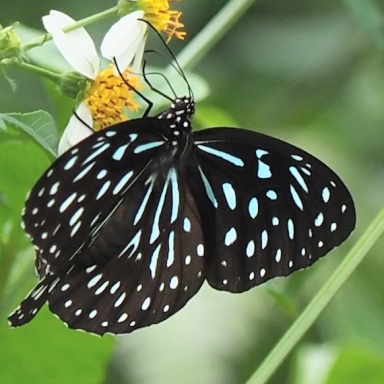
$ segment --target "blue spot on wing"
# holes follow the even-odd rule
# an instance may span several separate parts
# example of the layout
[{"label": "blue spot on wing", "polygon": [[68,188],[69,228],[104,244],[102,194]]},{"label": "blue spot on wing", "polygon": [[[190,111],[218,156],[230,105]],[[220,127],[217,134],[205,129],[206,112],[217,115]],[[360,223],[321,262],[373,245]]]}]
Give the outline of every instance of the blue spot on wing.
[{"label": "blue spot on wing", "polygon": [[238,157],[232,155],[226,152],[215,149],[204,145],[198,144],[197,147],[205,152],[218,157],[226,161],[231,163],[236,166],[243,167],[244,167],[244,162]]}]

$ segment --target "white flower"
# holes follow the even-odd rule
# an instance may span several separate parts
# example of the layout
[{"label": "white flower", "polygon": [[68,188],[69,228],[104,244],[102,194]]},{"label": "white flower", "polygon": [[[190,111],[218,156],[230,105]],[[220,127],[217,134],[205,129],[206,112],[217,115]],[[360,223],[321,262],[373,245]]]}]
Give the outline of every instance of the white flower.
[{"label": "white flower", "polygon": [[[67,150],[81,141],[92,134],[92,130],[91,128],[93,123],[91,114],[88,108],[84,102],[81,102],[78,106],[75,113],[71,117],[67,125],[59,142],[58,149],[58,154],[59,156]],[[81,121],[78,119],[81,118]]]},{"label": "white flower", "polygon": [[[93,40],[83,27],[70,32],[63,32],[63,28],[75,23],[75,20],[64,13],[52,10],[49,15],[42,17],[45,29],[50,33],[55,44],[64,58],[72,68],[92,81],[96,80],[101,73],[100,59],[96,50]],[[109,60],[115,65],[113,72],[117,77],[124,73],[130,65],[136,74],[140,69],[146,37],[147,24],[140,20],[144,15],[144,11],[136,11],[125,16],[113,25],[106,34],[101,45],[101,53],[103,57]],[[60,141],[58,151],[59,155],[92,133],[93,119],[91,112],[83,100],[76,109],[76,114],[82,121],[81,123],[76,116],[72,116]],[[85,122],[89,127],[84,126]]]}]

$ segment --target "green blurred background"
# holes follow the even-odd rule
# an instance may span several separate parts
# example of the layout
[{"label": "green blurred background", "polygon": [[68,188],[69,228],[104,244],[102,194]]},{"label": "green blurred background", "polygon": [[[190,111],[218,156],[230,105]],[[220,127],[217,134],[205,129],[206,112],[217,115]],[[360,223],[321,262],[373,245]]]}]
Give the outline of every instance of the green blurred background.
[{"label": "green blurred background", "polygon": [[[46,154],[36,145],[22,136],[0,134],[0,383],[91,383],[115,384],[130,383],[205,383],[209,384],[244,383],[281,336],[338,265],[384,203],[384,2],[369,0],[258,0],[216,46],[193,68],[193,72],[208,81],[210,96],[198,103],[195,124],[197,128],[225,124],[252,128],[285,140],[303,148],[320,158],[337,172],[348,186],[355,200],[358,218],[357,229],[348,241],[310,269],[295,274],[287,279],[278,279],[241,295],[218,292],[205,285],[184,309],[165,322],[122,337],[107,336],[102,339],[68,329],[45,308],[33,322],[17,330],[8,330],[6,318],[35,282],[32,248],[20,228],[20,214],[26,193],[49,164]],[[382,238],[375,246],[306,336],[276,373],[269,383],[276,384],[384,384],[384,242]],[[16,92],[0,77],[0,112],[26,112],[42,109],[52,113],[62,131],[70,115],[73,102],[60,96],[52,85],[31,74],[10,69],[6,74],[17,82]],[[41,30],[41,16],[54,9],[66,12],[77,20],[115,5],[115,1],[60,1],[37,0],[32,3],[20,0],[2,0],[0,22],[4,27],[16,20],[29,27]],[[172,5],[184,11],[182,19],[188,35],[184,43],[172,41],[170,46],[177,54],[222,8],[227,1],[185,1]],[[113,20],[109,19],[87,28],[98,43]],[[159,42],[151,38],[151,45],[156,47]]]}]

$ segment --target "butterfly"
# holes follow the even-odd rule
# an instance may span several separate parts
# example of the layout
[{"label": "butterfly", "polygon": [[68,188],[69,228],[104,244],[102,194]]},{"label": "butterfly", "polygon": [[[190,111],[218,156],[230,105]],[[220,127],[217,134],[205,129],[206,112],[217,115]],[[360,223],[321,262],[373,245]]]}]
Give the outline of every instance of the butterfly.
[{"label": "butterfly", "polygon": [[309,266],[344,241],[355,227],[356,216],[352,197],[339,177],[322,162],[301,149],[275,138],[249,130],[223,127],[192,131],[191,120],[195,110],[193,96],[174,99],[170,108],[153,117],[148,116],[114,125],[90,136],[67,151],[54,162],[35,184],[27,199],[23,215],[23,226],[36,250],[36,270],[39,282],[9,318],[10,326],[17,327],[29,322],[47,301],[50,310],[71,328],[84,330],[98,335],[125,333],[163,321],[181,309],[197,292],[205,280],[215,289],[239,293],[279,276],[287,276],[295,271]]}]

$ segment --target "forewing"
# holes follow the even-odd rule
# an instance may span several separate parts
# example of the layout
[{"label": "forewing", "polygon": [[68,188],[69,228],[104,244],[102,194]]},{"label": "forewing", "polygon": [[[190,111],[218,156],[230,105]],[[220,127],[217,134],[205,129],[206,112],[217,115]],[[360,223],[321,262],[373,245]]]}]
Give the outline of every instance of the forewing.
[{"label": "forewing", "polygon": [[81,329],[98,334],[111,333],[128,333],[135,329],[157,323],[167,318],[179,310],[199,289],[204,279],[203,244],[200,219],[195,202],[183,178],[172,168],[165,178],[153,176],[138,179],[129,194],[102,230],[92,245],[78,254],[77,259],[84,258],[97,261],[84,269],[78,262],[67,274],[60,277],[59,282],[48,299],[50,309],[72,328]]},{"label": "forewing", "polygon": [[147,168],[163,145],[165,141],[159,132],[164,128],[161,120],[148,118],[121,123],[92,135],[59,157],[37,182],[28,196],[23,214],[23,226],[30,237],[37,251],[37,268],[46,274],[48,270],[53,274],[67,269],[71,259],[83,248],[93,241],[114,213],[133,184]]},{"label": "forewing", "polygon": [[257,133],[240,129],[218,128],[195,133],[195,159],[198,166],[191,183],[201,212],[206,249],[206,270],[208,282],[216,289],[241,292],[276,276],[286,276],[299,269],[308,267],[346,239],[355,227],[355,208],[350,194],[341,180],[334,172],[317,159],[302,150],[279,140]]}]

